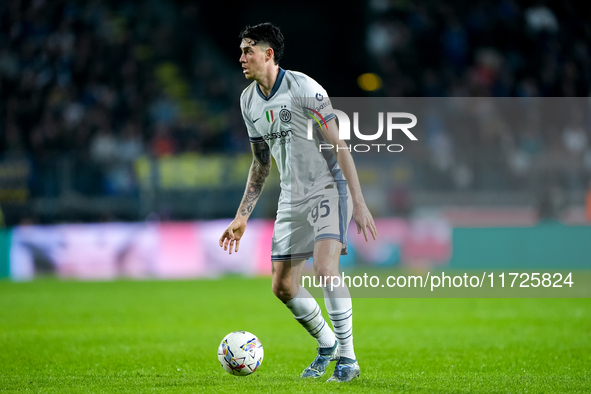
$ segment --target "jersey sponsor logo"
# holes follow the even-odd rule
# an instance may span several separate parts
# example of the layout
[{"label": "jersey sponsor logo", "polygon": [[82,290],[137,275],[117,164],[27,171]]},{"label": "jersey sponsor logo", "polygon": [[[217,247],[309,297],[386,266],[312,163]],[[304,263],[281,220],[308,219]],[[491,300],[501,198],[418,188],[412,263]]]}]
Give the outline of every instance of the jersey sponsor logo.
[{"label": "jersey sponsor logo", "polygon": [[280,131],[276,132],[272,132],[262,136],[262,138],[266,141],[267,141],[279,138],[289,137],[293,135],[293,133],[291,129],[289,130]]},{"label": "jersey sponsor logo", "polygon": [[318,101],[322,101],[323,99],[323,95],[320,93],[316,93],[316,96],[315,96]]},{"label": "jersey sponsor logo", "polygon": [[288,107],[284,105],[280,111],[279,114],[279,118],[284,122],[290,122],[291,120],[291,112],[285,107]]},{"label": "jersey sponsor logo", "polygon": [[272,123],[273,122],[275,118],[274,117],[273,110],[268,110],[270,111],[266,111],[266,118],[268,123]]},{"label": "jersey sponsor logo", "polygon": [[258,118],[254,120],[253,119],[253,124],[257,122],[260,118],[261,117]]},{"label": "jersey sponsor logo", "polygon": [[331,101],[329,100],[327,101],[316,107],[315,106],[316,111],[320,111],[325,108],[331,105]]}]

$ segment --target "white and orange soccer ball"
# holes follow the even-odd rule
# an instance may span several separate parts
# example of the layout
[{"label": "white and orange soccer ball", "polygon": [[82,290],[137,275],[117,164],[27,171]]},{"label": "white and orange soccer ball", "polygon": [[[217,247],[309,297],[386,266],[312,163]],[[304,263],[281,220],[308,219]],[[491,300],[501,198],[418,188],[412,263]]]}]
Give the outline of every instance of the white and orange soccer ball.
[{"label": "white and orange soccer ball", "polygon": [[244,331],[236,331],[225,336],[221,342],[218,349],[218,358],[221,365],[228,373],[239,376],[244,376],[252,374],[262,364],[264,353],[263,347],[260,341],[254,334]]}]

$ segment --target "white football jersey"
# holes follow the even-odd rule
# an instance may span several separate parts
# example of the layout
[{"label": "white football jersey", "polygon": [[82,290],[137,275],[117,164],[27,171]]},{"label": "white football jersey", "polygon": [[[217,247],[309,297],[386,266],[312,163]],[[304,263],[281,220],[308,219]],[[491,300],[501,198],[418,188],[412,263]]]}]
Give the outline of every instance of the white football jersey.
[{"label": "white football jersey", "polygon": [[[251,142],[266,142],[278,166],[281,183],[281,192],[280,203],[295,203],[306,200],[328,186],[336,184],[339,191],[346,193],[346,182],[332,152],[327,150],[319,151],[319,145],[323,140],[323,136],[318,132],[320,128],[317,123],[321,123],[324,129],[323,120],[327,122],[334,118],[330,101],[324,89],[314,80],[303,73],[280,69],[278,76],[269,97],[265,97],[255,81],[243,91],[240,101],[242,113]],[[308,119],[313,119],[314,125],[313,139],[309,140],[307,131]],[[318,115],[322,113],[323,119]]]}]

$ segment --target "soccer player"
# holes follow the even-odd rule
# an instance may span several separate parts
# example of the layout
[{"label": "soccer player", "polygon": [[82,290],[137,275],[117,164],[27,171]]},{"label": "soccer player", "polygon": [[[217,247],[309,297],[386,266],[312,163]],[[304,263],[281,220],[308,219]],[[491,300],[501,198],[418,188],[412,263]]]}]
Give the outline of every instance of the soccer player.
[{"label": "soccer player", "polygon": [[[304,287],[299,284],[306,259],[312,257],[315,274],[318,278],[339,276],[339,256],[346,253],[346,231],[352,216],[357,225],[358,233],[363,232],[367,242],[369,232],[375,240],[376,230],[373,218],[366,206],[352,157],[344,141],[339,140],[335,116],[330,112],[331,106],[325,90],[315,81],[303,73],[283,70],[278,64],[284,51],[284,39],[280,30],[269,22],[246,28],[240,33],[242,54],[239,60],[246,78],[254,81],[242,93],[240,102],[254,157],[250,168],[245,192],[235,217],[219,240],[219,245],[230,252],[237,252],[249,217],[260,196],[271,167],[271,154],[277,163],[281,181],[281,191],[272,242],[272,288],[274,293],[289,309],[295,318],[318,342],[318,357],[302,372],[302,377],[322,377],[330,361],[337,360],[333,375],[328,381],[348,381],[361,375],[354,351],[352,329],[352,304],[348,288],[344,285],[331,289],[330,282],[323,289],[325,303],[334,331],[326,323],[317,302]],[[308,121],[313,114],[319,123],[310,139],[307,130]],[[319,143],[327,143],[340,149],[319,151]]]}]

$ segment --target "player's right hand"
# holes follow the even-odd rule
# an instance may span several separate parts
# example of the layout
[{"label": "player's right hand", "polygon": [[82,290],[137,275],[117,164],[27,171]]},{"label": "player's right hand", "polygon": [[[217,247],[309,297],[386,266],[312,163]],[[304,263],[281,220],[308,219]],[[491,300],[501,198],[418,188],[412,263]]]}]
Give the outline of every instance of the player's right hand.
[{"label": "player's right hand", "polygon": [[229,254],[232,254],[233,248],[237,253],[239,249],[240,240],[245,232],[246,226],[246,221],[239,219],[234,219],[227,228],[222,235],[219,241],[219,246],[224,248],[224,251],[229,250]]}]

